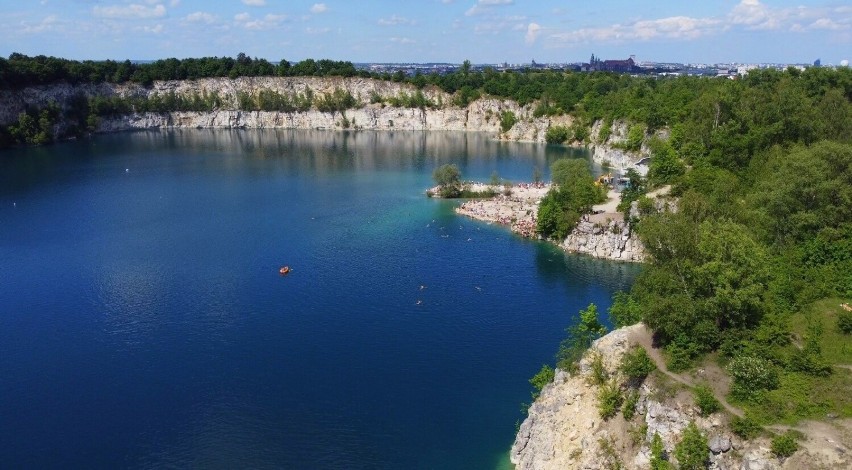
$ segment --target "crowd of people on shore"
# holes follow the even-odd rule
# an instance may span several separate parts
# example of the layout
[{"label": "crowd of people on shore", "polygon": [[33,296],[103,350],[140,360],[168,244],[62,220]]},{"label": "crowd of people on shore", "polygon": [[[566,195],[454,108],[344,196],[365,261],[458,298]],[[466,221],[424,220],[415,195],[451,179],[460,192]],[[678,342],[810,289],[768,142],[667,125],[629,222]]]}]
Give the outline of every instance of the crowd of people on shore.
[{"label": "crowd of people on shore", "polygon": [[491,199],[466,201],[455,210],[459,213],[475,219],[509,226],[512,231],[528,238],[533,238],[537,236],[536,229],[536,220],[538,204],[549,188],[548,184],[540,183],[521,183],[513,185],[509,195],[501,194]]}]

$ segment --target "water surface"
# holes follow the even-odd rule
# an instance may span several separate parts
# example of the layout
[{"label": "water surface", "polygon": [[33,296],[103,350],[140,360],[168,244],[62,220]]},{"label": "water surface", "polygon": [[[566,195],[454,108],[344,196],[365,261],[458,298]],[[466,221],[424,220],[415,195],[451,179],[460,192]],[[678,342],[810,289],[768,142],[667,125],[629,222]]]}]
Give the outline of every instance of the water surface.
[{"label": "water surface", "polygon": [[[452,212],[457,202],[424,198],[434,167],[456,162],[466,178],[487,181],[493,171],[510,180],[529,180],[536,166],[545,172],[551,160],[577,152],[558,147],[492,142],[486,135],[436,132],[194,131],[119,133],[55,146],[0,152],[0,463],[7,468],[82,467],[424,468],[459,469],[495,468],[512,443],[521,402],[529,400],[528,378],[549,362],[577,311],[595,301],[604,311],[614,290],[629,287],[637,267],[564,254],[547,244],[520,239],[503,228],[461,218]],[[278,276],[280,265],[294,269],[288,277]]]}]

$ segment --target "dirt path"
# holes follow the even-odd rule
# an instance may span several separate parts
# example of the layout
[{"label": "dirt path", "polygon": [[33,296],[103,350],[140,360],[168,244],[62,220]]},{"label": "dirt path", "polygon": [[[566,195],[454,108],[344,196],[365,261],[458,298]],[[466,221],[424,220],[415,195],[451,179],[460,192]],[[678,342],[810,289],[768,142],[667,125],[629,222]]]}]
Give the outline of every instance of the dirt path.
[{"label": "dirt path", "polygon": [[[698,384],[695,379],[685,374],[677,374],[668,370],[660,349],[653,346],[652,332],[647,326],[634,332],[631,338],[631,342],[642,346],[646,351],[659,370],[668,377],[690,388],[695,388]],[[705,378],[702,382],[706,380],[712,391],[714,396],[727,411],[738,417],[743,417],[745,413],[740,409],[735,407],[727,402],[725,395],[727,391],[727,383],[722,380],[708,380]],[[720,371],[709,371],[711,375],[715,376]]]}]

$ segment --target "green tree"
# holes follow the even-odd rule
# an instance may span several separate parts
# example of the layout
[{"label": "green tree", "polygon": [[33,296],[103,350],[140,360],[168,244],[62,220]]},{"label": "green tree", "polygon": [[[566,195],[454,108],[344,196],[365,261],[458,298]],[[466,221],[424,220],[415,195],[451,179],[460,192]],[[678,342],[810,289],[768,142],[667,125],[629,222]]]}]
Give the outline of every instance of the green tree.
[{"label": "green tree", "polygon": [[555,376],[555,372],[553,368],[545,364],[529,381],[534,388],[534,392],[532,392],[532,399],[535,400],[539,395],[542,389],[547,385],[553,382]]},{"label": "green tree", "polygon": [[591,303],[587,308],[579,312],[579,317],[576,323],[567,329],[568,337],[561,342],[557,356],[557,367],[564,370],[575,370],[577,362],[581,359],[583,354],[591,345],[594,340],[602,336],[606,333],[606,327],[600,322],[596,305]]},{"label": "green tree", "polygon": [[501,131],[505,133],[509,131],[517,122],[517,118],[515,114],[511,111],[506,110],[501,112]]},{"label": "green tree", "polygon": [[547,143],[552,144],[561,144],[567,141],[571,136],[571,132],[569,128],[562,126],[552,126],[548,128],[545,134],[545,139]]},{"label": "green tree", "polygon": [[709,464],[709,454],[707,438],[702,434],[693,421],[687,427],[683,432],[681,441],[675,447],[674,454],[679,464],[679,469],[690,470],[698,470],[707,468]]},{"label": "green tree", "polygon": [[659,434],[655,432],[651,442],[650,451],[651,451],[650,460],[650,470],[670,470],[673,468],[671,464],[668,460],[668,456],[666,452],[661,438]]},{"label": "green tree", "polygon": [[433,175],[434,180],[440,188],[440,192],[443,197],[457,197],[461,191],[461,175],[458,167],[454,164],[444,164],[434,170]]}]

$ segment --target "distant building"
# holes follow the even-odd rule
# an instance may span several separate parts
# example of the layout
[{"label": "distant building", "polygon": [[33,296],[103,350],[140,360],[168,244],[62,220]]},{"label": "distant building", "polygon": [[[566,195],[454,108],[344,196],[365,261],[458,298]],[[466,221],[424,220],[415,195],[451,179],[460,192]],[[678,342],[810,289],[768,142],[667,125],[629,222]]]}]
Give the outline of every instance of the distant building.
[{"label": "distant building", "polygon": [[589,63],[581,65],[581,70],[586,71],[603,71],[623,73],[631,73],[638,72],[639,68],[636,64],[634,55],[625,60],[602,60],[592,54]]},{"label": "distant building", "polygon": [[820,67],[821,65],[821,58],[820,60],[819,58],[815,60],[813,64],[815,68],[816,67]]}]

